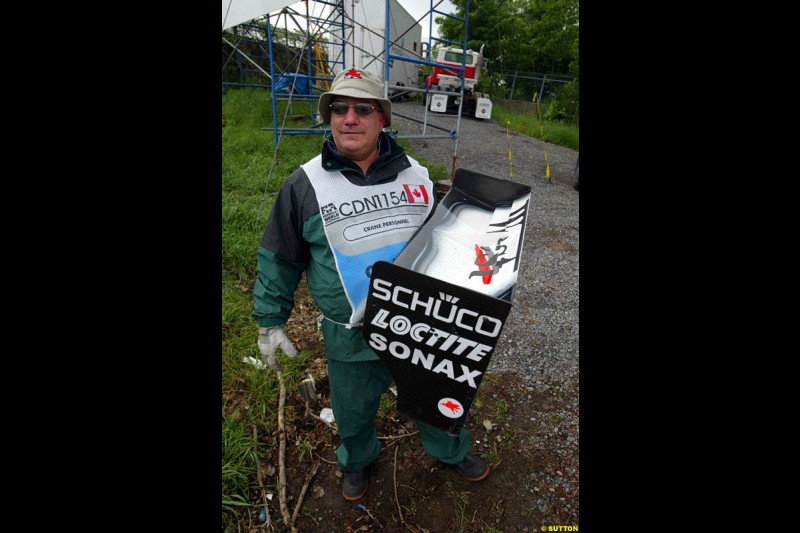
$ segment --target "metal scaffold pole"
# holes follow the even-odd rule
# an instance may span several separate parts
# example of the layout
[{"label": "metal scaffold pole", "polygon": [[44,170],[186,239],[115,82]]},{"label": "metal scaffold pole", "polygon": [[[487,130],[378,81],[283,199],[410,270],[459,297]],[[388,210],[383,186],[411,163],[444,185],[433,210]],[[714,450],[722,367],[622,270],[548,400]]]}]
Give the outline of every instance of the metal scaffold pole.
[{"label": "metal scaffold pole", "polygon": [[[465,0],[465,17],[438,10],[444,0],[430,0],[429,10],[416,20],[395,0],[386,0],[380,3],[373,0],[307,0],[303,14],[287,6],[267,15],[257,27],[253,21],[242,23],[242,27],[250,24],[267,36],[252,40],[267,49],[268,65],[259,63],[227,40],[227,44],[240,54],[269,81],[261,87],[269,88],[272,108],[272,128],[276,147],[284,135],[323,134],[330,130],[322,124],[316,109],[319,96],[330,88],[330,83],[339,71],[352,67],[368,69],[383,79],[385,97],[398,102],[421,93],[425,106],[421,117],[397,114],[409,122],[418,123],[420,132],[386,131],[396,138],[423,139],[451,139],[453,143],[453,171],[458,154],[458,135],[464,103],[465,60],[462,56],[460,68],[435,61],[431,54],[433,44],[459,46],[466,52],[469,2]],[[446,68],[460,76],[460,86],[447,91],[420,81],[420,70],[425,67]],[[434,37],[434,14],[464,21],[463,38],[460,43]],[[279,107],[293,100],[308,101],[309,107],[307,128],[286,124],[287,113],[280,119]],[[454,128],[431,123],[431,118],[448,120],[453,114],[431,112],[431,102],[437,94],[459,99]],[[422,42],[422,23],[426,18],[429,31],[427,43]],[[243,85],[227,81],[222,81],[227,85]]]}]

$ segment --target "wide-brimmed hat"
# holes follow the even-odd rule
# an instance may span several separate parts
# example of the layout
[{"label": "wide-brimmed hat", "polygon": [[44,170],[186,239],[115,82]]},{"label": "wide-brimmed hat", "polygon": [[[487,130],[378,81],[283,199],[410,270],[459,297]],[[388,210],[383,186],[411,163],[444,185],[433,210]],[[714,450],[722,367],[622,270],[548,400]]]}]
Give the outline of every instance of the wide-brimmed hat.
[{"label": "wide-brimmed hat", "polygon": [[333,80],[330,91],[322,94],[319,99],[318,110],[323,119],[325,124],[330,124],[330,105],[334,96],[344,96],[354,98],[377,100],[385,117],[384,127],[390,126],[391,122],[392,106],[390,100],[384,98],[384,88],[381,80],[369,72],[356,68],[352,68],[338,73]]}]

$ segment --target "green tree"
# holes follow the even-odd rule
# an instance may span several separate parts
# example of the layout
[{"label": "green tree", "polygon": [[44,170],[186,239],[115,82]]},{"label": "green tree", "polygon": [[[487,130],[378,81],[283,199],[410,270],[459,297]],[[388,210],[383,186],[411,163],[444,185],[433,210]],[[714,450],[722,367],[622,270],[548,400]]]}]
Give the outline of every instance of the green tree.
[{"label": "green tree", "polygon": [[[501,80],[508,82],[505,74],[514,71],[569,75],[576,80],[567,84],[551,84],[545,89],[550,104],[546,107],[546,117],[553,120],[578,121],[579,84],[579,0],[469,0],[469,14],[467,24],[460,20],[447,17],[436,17],[442,38],[461,43],[464,39],[465,26],[467,31],[467,49],[478,50],[485,44],[484,55],[490,65],[478,85],[478,90],[489,93],[493,97],[504,97],[508,90]],[[465,19],[465,0],[450,0],[456,9],[454,15]],[[518,85],[515,92],[528,92],[531,88],[525,89]]]},{"label": "green tree", "polygon": [[[578,0],[470,0],[467,28],[467,47],[477,51],[485,43],[485,56],[491,63],[494,70],[506,71],[515,70],[521,71],[578,75],[578,61],[579,7]],[[459,42],[463,41],[465,25],[461,20],[445,17],[436,17],[443,39]],[[456,8],[455,15],[464,18],[465,0],[450,0]]]}]

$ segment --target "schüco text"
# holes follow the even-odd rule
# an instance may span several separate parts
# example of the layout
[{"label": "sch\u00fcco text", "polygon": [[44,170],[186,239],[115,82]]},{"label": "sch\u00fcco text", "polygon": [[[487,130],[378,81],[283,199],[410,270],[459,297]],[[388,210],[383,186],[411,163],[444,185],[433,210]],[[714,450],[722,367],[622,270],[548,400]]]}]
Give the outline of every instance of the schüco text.
[{"label": "sch\u00fcco text", "polygon": [[[480,334],[490,338],[498,337],[504,323],[500,320],[465,308],[461,308],[453,303],[431,297],[424,297],[416,291],[398,285],[394,285],[388,281],[377,278],[372,281],[372,295],[379,300],[389,301],[398,306],[413,312],[422,312],[425,316],[434,318],[448,324],[453,323],[462,329]],[[449,305],[449,310],[445,313],[442,309]]]}]

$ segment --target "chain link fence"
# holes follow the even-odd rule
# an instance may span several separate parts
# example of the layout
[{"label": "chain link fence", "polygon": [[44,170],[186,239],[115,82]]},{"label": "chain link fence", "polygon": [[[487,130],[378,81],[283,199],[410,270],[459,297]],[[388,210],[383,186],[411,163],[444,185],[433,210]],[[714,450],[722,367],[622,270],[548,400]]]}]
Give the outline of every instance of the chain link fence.
[{"label": "chain link fence", "polygon": [[574,77],[565,75],[515,71],[508,71],[501,73],[484,71],[486,74],[480,89],[491,94],[492,98],[503,102],[503,107],[509,110],[528,113],[536,111],[536,105],[534,101],[534,94],[541,105],[545,118],[578,123],[578,84]]},{"label": "chain link fence", "polygon": [[575,78],[570,76],[554,74],[514,71],[507,71],[503,73],[494,75],[498,86],[496,90],[498,95],[507,100],[517,100],[531,102],[534,94],[538,94],[541,100],[554,96],[560,87],[575,80]]}]

